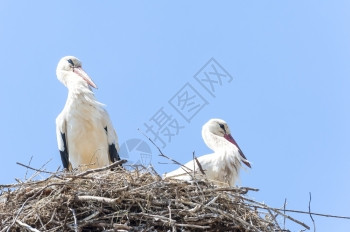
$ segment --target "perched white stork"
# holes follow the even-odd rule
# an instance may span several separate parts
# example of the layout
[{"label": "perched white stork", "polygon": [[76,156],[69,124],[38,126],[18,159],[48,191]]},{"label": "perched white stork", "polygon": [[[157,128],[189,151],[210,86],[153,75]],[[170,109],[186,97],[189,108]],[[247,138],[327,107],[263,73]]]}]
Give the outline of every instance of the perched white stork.
[{"label": "perched white stork", "polygon": [[91,88],[98,88],[95,84],[82,68],[82,63],[76,57],[70,56],[65,56],[59,62],[56,71],[57,78],[68,88],[68,97],[64,108],[56,119],[56,129],[58,145],[64,169],[71,170],[77,168],[84,170],[106,166],[120,159],[118,152],[119,148],[117,135],[107,112],[104,108],[104,105],[96,100]]},{"label": "perched white stork", "polygon": [[[234,139],[231,135],[230,129],[225,121],[221,119],[211,119],[202,127],[202,137],[207,146],[212,149],[214,153],[205,155],[197,158],[197,159],[205,174],[207,179],[213,181],[218,185],[228,184],[232,187],[239,176],[240,167],[242,162],[250,168],[251,168],[250,162],[246,158]],[[202,174],[196,160],[192,160],[185,164],[184,166],[162,176],[165,178],[170,178],[182,180],[191,181],[193,177],[200,178]]]}]

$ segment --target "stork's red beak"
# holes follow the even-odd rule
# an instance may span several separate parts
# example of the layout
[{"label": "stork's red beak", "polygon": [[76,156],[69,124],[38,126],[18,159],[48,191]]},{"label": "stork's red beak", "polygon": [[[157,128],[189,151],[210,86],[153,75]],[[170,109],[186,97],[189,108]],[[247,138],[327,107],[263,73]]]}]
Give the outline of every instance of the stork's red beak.
[{"label": "stork's red beak", "polygon": [[83,78],[88,84],[89,85],[94,88],[97,89],[97,86],[96,85],[83,69],[80,67],[78,68],[74,68],[73,72],[77,74]]},{"label": "stork's red beak", "polygon": [[240,154],[243,159],[242,162],[250,168],[251,168],[251,166],[249,162],[245,156],[236,142],[231,135],[232,134],[226,134],[225,133],[224,138],[233,144],[238,148]]}]

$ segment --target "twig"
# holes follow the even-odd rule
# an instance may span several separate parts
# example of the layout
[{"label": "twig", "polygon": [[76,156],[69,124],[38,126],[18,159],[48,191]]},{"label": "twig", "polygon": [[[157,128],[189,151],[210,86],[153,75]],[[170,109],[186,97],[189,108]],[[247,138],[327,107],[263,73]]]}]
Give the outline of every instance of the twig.
[{"label": "twig", "polygon": [[157,176],[160,181],[162,179],[160,175],[158,173],[151,164],[149,167],[150,170],[151,168],[152,173]]},{"label": "twig", "polygon": [[47,224],[48,225],[52,222],[55,215],[56,215],[57,209],[58,208],[55,208],[51,216],[49,221],[48,221],[44,226],[45,229]]},{"label": "twig", "polygon": [[[249,224],[245,221],[239,217],[236,217],[232,215],[231,218],[234,220],[238,221],[242,224],[247,227],[247,230],[251,231],[255,231],[259,232],[261,230],[259,230],[253,225]],[[209,207],[205,207],[213,211],[219,212],[221,215],[225,215],[225,216],[228,214],[223,211],[217,208],[212,207],[208,206]]]},{"label": "twig", "polygon": [[148,217],[154,218],[156,220],[160,220],[167,223],[175,223],[176,221],[172,219],[170,219],[166,217],[159,215],[154,215],[146,213],[129,213],[129,215],[138,215]]},{"label": "twig", "polygon": [[[19,162],[16,162],[16,164],[24,167],[28,169],[35,170],[33,171],[49,174],[54,175],[58,174],[57,173],[46,171],[39,169],[34,168],[27,165],[23,164]],[[47,164],[49,161],[46,163]]]},{"label": "twig", "polygon": [[74,221],[74,226],[75,232],[78,232],[78,224],[76,216],[75,210],[71,208],[69,208],[73,215]]},{"label": "twig", "polygon": [[171,201],[169,201],[168,209],[169,211],[169,224],[171,225],[172,229],[173,232],[176,232],[176,228],[174,224],[173,222],[172,224],[173,219],[172,221],[171,209],[170,205],[171,207]]},{"label": "twig", "polygon": [[76,196],[75,199],[79,201],[94,201],[102,203],[111,204],[115,204],[117,202],[118,198],[114,199],[104,197],[92,196]]},{"label": "twig", "polygon": [[[28,163],[28,165],[30,165],[33,157],[32,155]],[[25,175],[25,179],[27,179],[28,170],[27,168]]]},{"label": "twig", "polygon": [[224,191],[233,192],[237,192],[241,194],[245,194],[249,191],[255,191],[255,192],[259,191],[259,189],[247,187],[238,187],[240,188],[232,187],[218,187],[218,188],[203,190],[203,193],[211,192],[216,191],[214,192]]},{"label": "twig", "polygon": [[[305,211],[297,210],[283,209],[284,212],[298,213],[303,214],[309,214],[317,216],[326,217],[336,218],[341,219],[346,219],[350,220],[350,217],[348,216],[341,216],[325,214],[318,213]],[[241,196],[241,198],[247,201],[251,202],[255,204],[258,204],[253,206],[254,207],[265,209],[266,209],[267,206],[266,205],[255,201]],[[282,209],[278,208],[272,208],[268,207],[271,209],[275,211],[279,211]],[[263,207],[261,207],[257,205],[261,205]]]},{"label": "twig", "polygon": [[[280,214],[282,216],[287,218],[292,221],[293,221],[298,224],[302,225],[304,227],[309,230],[310,228],[309,226],[302,222],[298,221],[298,220],[293,218],[288,215],[285,214],[281,212],[280,213],[280,209],[272,208],[269,207],[262,203],[257,202],[253,200],[243,197],[241,197],[245,200],[249,202],[251,202],[257,205],[253,207],[255,207],[259,208],[266,209],[268,208],[276,213]],[[287,209],[286,211],[288,211]]]},{"label": "twig", "polygon": [[311,192],[309,192],[309,207],[308,205],[309,213],[310,217],[313,223],[314,228],[314,232],[316,232],[316,227],[315,222],[312,216],[311,211]]},{"label": "twig", "polygon": [[[285,215],[286,209],[287,199],[286,197],[284,203],[283,207],[284,211],[283,211]],[[284,230],[285,228],[286,218],[284,217],[283,216],[284,224]]]},{"label": "twig", "polygon": [[2,232],[7,231],[7,230],[9,226],[5,226],[0,232]]},{"label": "twig", "polygon": [[155,181],[146,185],[141,186],[137,188],[131,190],[132,192],[139,191],[141,189],[143,189],[156,184],[159,182],[157,181]]},{"label": "twig", "polygon": [[51,162],[52,159],[49,160],[40,167],[39,171],[35,171],[37,172],[35,173],[27,180],[26,179],[27,182],[34,178],[41,173],[45,173],[45,171],[41,170],[50,162]]},{"label": "twig", "polygon": [[42,183],[46,182],[54,177],[60,178],[58,176],[54,175],[51,176],[43,180],[39,181],[31,182],[27,182],[29,181],[22,183],[24,182],[13,184],[0,185],[0,188],[14,188],[20,186],[37,185],[41,183]]},{"label": "twig", "polygon": [[202,174],[206,177],[206,175],[202,167],[202,166],[195,155],[194,151],[193,154],[193,155],[196,162]]},{"label": "twig", "polygon": [[16,223],[28,230],[34,232],[40,232],[40,231],[34,228],[33,228],[27,224],[22,222],[17,219],[16,218]]},{"label": "twig", "polygon": [[[209,206],[203,206],[206,208],[210,210],[218,213],[222,216],[228,218],[228,219],[237,221],[246,226],[248,226],[246,227],[252,230],[250,231],[260,231],[253,225],[251,225],[246,222],[240,218],[233,215],[218,208],[216,208]],[[184,201],[182,200],[181,202],[188,205],[195,206],[199,204],[197,203],[196,203],[188,201]]]},{"label": "twig", "polygon": [[177,226],[182,227],[186,227],[200,229],[209,229],[212,227],[208,226],[193,225],[191,224],[174,224]]},{"label": "twig", "polygon": [[113,226],[113,230],[112,230],[113,232],[116,231],[129,231],[133,228],[132,227],[122,224],[118,224],[114,223]]},{"label": "twig", "polygon": [[216,196],[210,201],[205,205],[206,207],[211,205],[212,204],[216,202],[216,200],[221,196],[219,195]]},{"label": "twig", "polygon": [[270,209],[267,209],[267,210],[271,216],[279,230],[281,230],[281,229],[277,221],[276,220],[277,213],[276,215],[273,215]]},{"label": "twig", "polygon": [[299,213],[303,214],[316,215],[314,216],[328,217],[342,219],[346,219],[350,220],[350,217],[348,216],[341,216],[333,215],[325,214],[310,212],[306,211],[294,210],[290,210],[286,209],[286,212]]},{"label": "twig", "polygon": [[39,216],[38,212],[36,212],[37,217],[41,225],[41,229],[42,227],[45,231],[46,229],[46,228],[41,219],[40,214]]},{"label": "twig", "polygon": [[194,208],[187,210],[188,212],[193,213],[197,213],[202,207],[202,205],[197,204]]},{"label": "twig", "polygon": [[[196,169],[195,162],[193,162],[193,177],[197,176],[196,175]],[[195,158],[195,153],[193,152],[192,156],[193,154],[193,161]]]},{"label": "twig", "polygon": [[103,171],[114,168],[115,167],[122,164],[127,162],[127,160],[121,160],[117,161],[110,165],[105,167],[94,169],[90,169],[84,172],[80,173],[76,175],[70,176],[74,178],[75,177],[81,177],[87,175],[91,173],[94,173]]},{"label": "twig", "polygon": [[188,172],[192,172],[193,171],[189,168],[185,166],[179,162],[165,155],[157,145],[143,132],[139,129],[137,130],[150,141],[158,150],[160,154],[158,155],[172,161],[173,163],[178,165],[181,166],[181,167],[187,169],[183,171],[187,172],[186,173],[190,175]]},{"label": "twig", "polygon": [[21,207],[18,211],[11,225],[8,227],[7,232],[10,231],[11,227],[13,226],[16,221],[17,223],[17,219],[22,211],[24,207],[27,202],[28,201],[35,197],[37,194],[35,194],[31,197],[26,199],[24,203],[23,203]]},{"label": "twig", "polygon": [[[273,211],[284,217],[285,217],[294,222],[301,225],[307,229],[309,230],[310,228],[309,226],[302,222],[289,216],[289,215],[284,214],[278,211],[280,210],[272,208],[271,208],[269,208]],[[269,207],[264,208],[266,209]]]},{"label": "twig", "polygon": [[47,188],[54,185],[59,185],[63,183],[52,183],[54,184],[49,184],[43,187],[33,195],[25,200],[21,207],[18,211],[12,223],[8,228],[7,231],[9,231],[14,224],[21,213],[24,207],[28,201],[30,201],[35,198],[40,194]]}]

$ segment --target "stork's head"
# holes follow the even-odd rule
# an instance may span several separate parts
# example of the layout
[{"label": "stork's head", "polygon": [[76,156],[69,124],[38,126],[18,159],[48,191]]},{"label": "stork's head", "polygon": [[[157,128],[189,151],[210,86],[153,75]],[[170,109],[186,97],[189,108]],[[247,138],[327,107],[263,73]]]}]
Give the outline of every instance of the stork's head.
[{"label": "stork's head", "polygon": [[236,146],[242,158],[242,162],[251,168],[249,161],[248,161],[236,142],[232,136],[229,128],[227,124],[224,120],[220,119],[211,119],[203,126],[202,130],[202,134],[204,138],[206,135],[204,134],[210,133],[217,136],[222,137],[229,142]]},{"label": "stork's head", "polygon": [[227,124],[224,120],[220,119],[211,119],[203,126],[203,130],[207,130],[211,133],[218,136],[223,137],[226,135],[230,134],[230,130]]},{"label": "stork's head", "polygon": [[82,68],[82,64],[81,61],[77,58],[73,56],[64,56],[59,62],[57,66],[56,73],[57,77],[66,87],[70,88],[74,86],[81,85],[88,87],[90,86],[94,88],[97,88],[97,86]]}]

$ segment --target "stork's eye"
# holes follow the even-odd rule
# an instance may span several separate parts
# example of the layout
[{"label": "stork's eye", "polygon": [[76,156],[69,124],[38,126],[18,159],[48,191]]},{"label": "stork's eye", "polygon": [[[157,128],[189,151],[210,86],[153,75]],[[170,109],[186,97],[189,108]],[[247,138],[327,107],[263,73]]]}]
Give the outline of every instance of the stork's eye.
[{"label": "stork's eye", "polygon": [[72,67],[74,67],[74,63],[73,63],[72,59],[68,59],[68,61],[67,59],[68,63],[72,65]]},{"label": "stork's eye", "polygon": [[225,128],[223,124],[219,123],[220,128],[224,130],[225,134],[226,132]]}]

